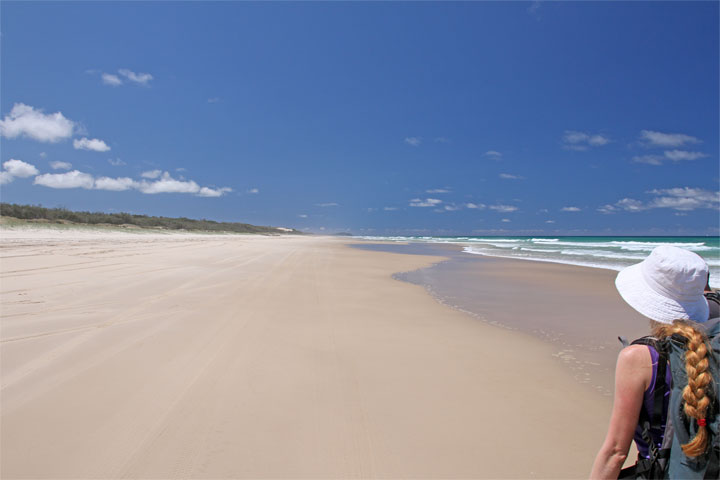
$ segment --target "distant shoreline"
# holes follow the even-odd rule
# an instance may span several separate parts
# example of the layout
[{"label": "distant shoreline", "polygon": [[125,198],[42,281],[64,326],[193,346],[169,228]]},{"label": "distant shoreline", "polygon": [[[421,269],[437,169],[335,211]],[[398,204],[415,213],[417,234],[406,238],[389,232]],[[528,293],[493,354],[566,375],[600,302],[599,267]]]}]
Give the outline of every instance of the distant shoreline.
[{"label": "distant shoreline", "polygon": [[70,225],[93,228],[94,227],[120,229],[143,229],[153,231],[184,231],[222,233],[271,234],[295,234],[300,235],[304,233],[292,228],[280,227],[260,226],[237,222],[219,222],[204,219],[200,220],[181,217],[162,217],[124,213],[113,213],[73,211],[62,208],[45,208],[40,206],[0,203],[0,225],[4,226],[17,227],[41,225]]}]

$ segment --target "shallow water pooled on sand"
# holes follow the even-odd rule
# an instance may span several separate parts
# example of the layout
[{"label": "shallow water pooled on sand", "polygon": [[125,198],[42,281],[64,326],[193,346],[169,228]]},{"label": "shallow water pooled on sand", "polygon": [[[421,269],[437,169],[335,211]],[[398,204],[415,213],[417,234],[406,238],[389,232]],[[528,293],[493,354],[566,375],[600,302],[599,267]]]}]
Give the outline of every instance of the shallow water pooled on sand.
[{"label": "shallow water pooled on sand", "polygon": [[621,345],[617,337],[622,335],[632,339],[647,334],[648,321],[623,302],[614,287],[615,271],[557,264],[468,255],[455,246],[446,245],[413,243],[408,245],[394,244],[360,244],[359,248],[411,254],[440,255],[448,258],[430,267],[394,275],[398,279],[422,286],[440,302],[496,326],[532,335],[553,345],[556,357],[578,381],[605,395],[612,395],[615,362]]}]

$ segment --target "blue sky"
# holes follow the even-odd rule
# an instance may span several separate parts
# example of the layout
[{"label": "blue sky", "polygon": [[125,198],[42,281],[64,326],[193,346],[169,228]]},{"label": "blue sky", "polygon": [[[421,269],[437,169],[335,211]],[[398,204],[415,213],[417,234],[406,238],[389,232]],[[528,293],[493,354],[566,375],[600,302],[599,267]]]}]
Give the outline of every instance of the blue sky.
[{"label": "blue sky", "polygon": [[718,83],[718,2],[533,2],[386,3],[94,2],[52,3],[3,1],[0,5],[2,35],[0,83],[1,201],[85,210],[188,217],[292,227],[318,232],[349,230],[359,234],[719,234]]}]

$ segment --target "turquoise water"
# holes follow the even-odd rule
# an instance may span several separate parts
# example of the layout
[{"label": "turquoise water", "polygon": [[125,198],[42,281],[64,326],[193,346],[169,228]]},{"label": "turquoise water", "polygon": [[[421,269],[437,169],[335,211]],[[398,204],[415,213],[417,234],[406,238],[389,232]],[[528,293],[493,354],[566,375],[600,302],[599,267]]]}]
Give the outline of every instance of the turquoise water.
[{"label": "turquoise water", "polygon": [[708,264],[711,274],[710,283],[713,288],[720,288],[720,238],[716,237],[571,237],[555,236],[547,237],[537,236],[533,237],[515,236],[499,237],[477,236],[448,237],[440,236],[434,237],[420,236],[369,237],[360,237],[361,239],[406,242],[447,243],[460,245],[466,253],[472,254],[560,263],[615,270],[640,262],[658,245],[671,245],[690,250],[703,257]]}]

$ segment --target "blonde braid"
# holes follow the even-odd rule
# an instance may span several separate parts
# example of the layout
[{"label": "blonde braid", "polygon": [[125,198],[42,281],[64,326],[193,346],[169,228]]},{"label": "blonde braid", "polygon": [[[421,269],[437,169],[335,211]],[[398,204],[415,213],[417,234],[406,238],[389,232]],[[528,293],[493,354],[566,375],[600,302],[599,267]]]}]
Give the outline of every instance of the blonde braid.
[{"label": "blonde braid", "polygon": [[[712,382],[712,377],[709,371],[709,361],[707,357],[708,350],[705,335],[696,329],[689,323],[682,320],[675,320],[672,325],[660,325],[656,327],[655,335],[660,338],[680,334],[688,340],[687,349],[685,355],[685,366],[689,384],[683,388],[684,411],[687,416],[698,420],[706,418],[706,413],[710,405],[711,401],[707,393],[707,387]],[[707,446],[709,433],[706,426],[699,426],[694,438],[682,446],[683,452],[689,457],[696,457],[704,453]]]}]

